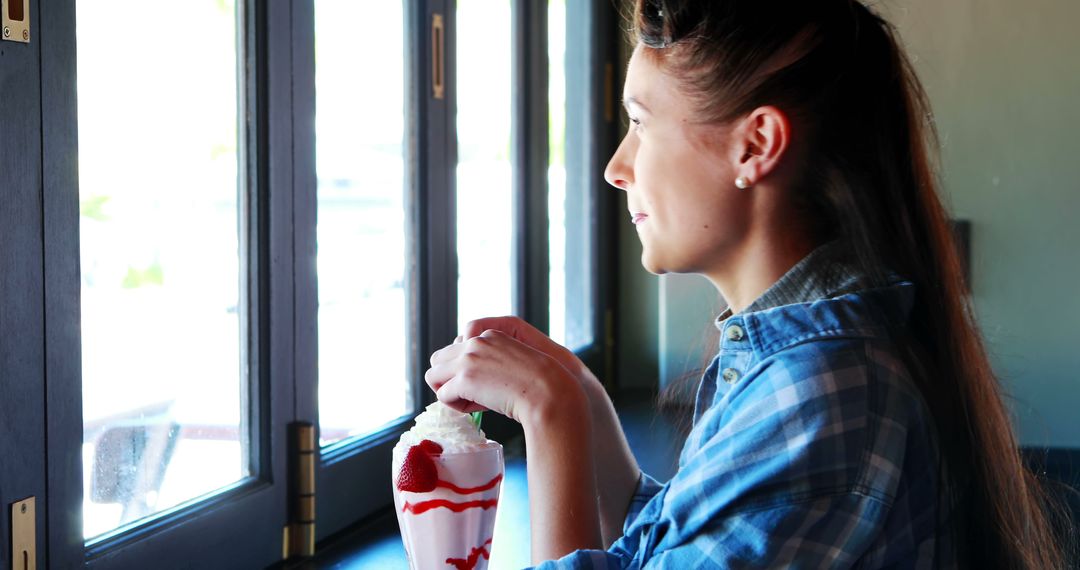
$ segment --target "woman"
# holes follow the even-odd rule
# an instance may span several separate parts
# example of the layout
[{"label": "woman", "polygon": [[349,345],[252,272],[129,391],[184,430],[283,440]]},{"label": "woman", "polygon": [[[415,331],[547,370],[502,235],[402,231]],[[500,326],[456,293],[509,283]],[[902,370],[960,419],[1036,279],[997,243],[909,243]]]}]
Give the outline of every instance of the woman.
[{"label": "woman", "polygon": [[627,72],[623,98],[632,125],[606,170],[607,181],[624,192],[643,247],[642,263],[651,273],[698,273],[711,280],[730,307],[717,321],[721,347],[698,386],[692,428],[673,479],[664,486],[640,473],[608,399],[593,374],[571,353],[516,318],[473,321],[458,342],[433,354],[427,380],[441,401],[463,411],[491,409],[521,422],[526,437],[534,561],[550,568],[828,567],[1063,568],[1066,562],[1038,483],[1024,468],[987,356],[974,326],[945,211],[938,200],[932,166],[933,132],[926,98],[889,25],[856,0],[638,0],[633,18],[636,45]]}]

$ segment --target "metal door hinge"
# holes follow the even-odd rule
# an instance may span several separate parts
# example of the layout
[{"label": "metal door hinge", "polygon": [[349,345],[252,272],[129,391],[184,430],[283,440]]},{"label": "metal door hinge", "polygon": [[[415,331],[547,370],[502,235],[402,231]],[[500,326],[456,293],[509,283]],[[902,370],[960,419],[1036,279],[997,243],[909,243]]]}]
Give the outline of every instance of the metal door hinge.
[{"label": "metal door hinge", "polygon": [[2,39],[15,42],[28,43],[30,38],[30,19],[29,0],[0,0],[0,22],[2,22]]},{"label": "metal door hinge", "polygon": [[32,496],[26,499],[11,504],[11,519],[12,523],[11,530],[12,558],[10,566],[13,570],[36,570],[36,498]]},{"label": "metal door hinge", "polygon": [[283,544],[282,559],[313,556],[315,552],[315,462],[317,450],[315,425],[308,422],[295,422],[289,425],[290,446],[289,465],[289,487],[290,517],[289,524],[283,528]]}]

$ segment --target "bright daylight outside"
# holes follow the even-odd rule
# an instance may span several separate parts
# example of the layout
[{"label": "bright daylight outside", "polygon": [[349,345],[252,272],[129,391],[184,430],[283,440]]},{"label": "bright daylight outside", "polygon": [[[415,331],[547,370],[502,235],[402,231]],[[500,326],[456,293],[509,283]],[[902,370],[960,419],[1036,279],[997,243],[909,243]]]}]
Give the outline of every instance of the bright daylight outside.
[{"label": "bright daylight outside", "polygon": [[[84,535],[90,539],[236,483],[250,473],[246,435],[246,267],[241,222],[246,215],[238,171],[240,162],[237,31],[239,24],[234,0],[175,2],[124,0],[108,12],[77,2],[84,409]],[[405,28],[402,2],[315,0],[319,388],[321,443],[327,445],[370,433],[412,411],[408,358],[408,193],[406,187]],[[506,0],[458,0],[458,171],[459,320],[510,313],[512,221],[510,3]],[[564,2],[551,2],[551,324],[555,339],[565,339],[564,113],[563,47],[565,43]],[[123,36],[89,32],[118,25],[128,30]],[[200,22],[200,41],[192,41],[189,22]],[[357,35],[354,23],[378,22]]]},{"label": "bright daylight outside", "polygon": [[[103,11],[93,2],[77,2],[79,150],[84,444],[84,536],[91,538],[229,485],[249,474],[244,423],[244,314],[240,289],[245,285],[239,228],[238,145],[237,17],[233,0],[178,2],[119,0]],[[192,40],[191,22],[199,22],[199,41]],[[125,29],[124,34],[94,33],[104,29]]]},{"label": "bright daylight outside", "polygon": [[[405,48],[403,3],[392,1],[315,0],[316,107],[316,153],[318,184],[317,240],[318,254],[318,348],[320,440],[324,446],[372,431],[412,410],[408,360],[407,249],[405,166]],[[358,34],[357,22],[371,22]]]},{"label": "bright daylight outside", "polygon": [[458,149],[457,179],[458,331],[468,322],[476,318],[507,315],[513,312],[512,301],[513,185],[511,155],[511,22],[511,5],[509,0],[457,0],[457,111],[456,118]]},{"label": "bright daylight outside", "polygon": [[[512,85],[511,2],[504,0],[457,0],[457,130],[458,144],[457,193],[458,309],[459,331],[468,321],[482,317],[507,315],[515,312],[512,304],[513,270],[513,166],[511,161]],[[548,174],[550,275],[549,331],[553,339],[575,348],[584,344],[582,329],[590,315],[567,315],[567,291],[566,266],[582,257],[581,244],[566,244],[566,84],[565,79],[566,9],[564,0],[548,2],[549,124],[550,157]],[[581,296],[586,292],[579,287],[568,293]]]},{"label": "bright daylight outside", "polygon": [[[548,2],[548,74],[549,130],[548,209],[549,237],[549,329],[552,339],[573,349],[580,346],[579,334],[575,334],[579,321],[588,319],[588,315],[574,315],[567,321],[567,264],[575,261],[568,258],[566,218],[567,209],[566,130],[566,78],[565,69],[566,47],[566,8],[564,0],[553,0]],[[568,244],[578,253],[579,244]],[[582,294],[582,291],[571,290],[570,294]]]}]

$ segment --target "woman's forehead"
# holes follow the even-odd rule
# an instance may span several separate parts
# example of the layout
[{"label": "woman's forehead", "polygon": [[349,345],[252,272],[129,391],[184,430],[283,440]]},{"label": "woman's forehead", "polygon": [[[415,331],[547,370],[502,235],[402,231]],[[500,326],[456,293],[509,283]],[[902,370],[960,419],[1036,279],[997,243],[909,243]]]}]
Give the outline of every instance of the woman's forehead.
[{"label": "woman's forehead", "polygon": [[634,52],[628,64],[623,94],[624,105],[635,105],[651,113],[657,113],[670,108],[674,104],[685,102],[675,87],[675,82],[658,64],[654,59],[644,54],[640,45]]},{"label": "woman's forehead", "polygon": [[678,79],[665,70],[658,59],[647,54],[639,47],[635,51],[628,66],[623,93],[623,104],[634,114],[646,113],[655,122],[658,117],[663,122],[670,122],[674,125],[683,127],[701,124],[698,103],[680,88]]}]

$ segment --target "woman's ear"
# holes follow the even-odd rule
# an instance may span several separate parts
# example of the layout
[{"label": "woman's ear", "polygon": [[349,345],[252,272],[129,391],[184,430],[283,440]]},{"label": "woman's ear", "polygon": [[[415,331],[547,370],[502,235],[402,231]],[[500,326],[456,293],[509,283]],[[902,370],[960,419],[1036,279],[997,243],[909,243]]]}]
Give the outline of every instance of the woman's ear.
[{"label": "woman's ear", "polygon": [[756,109],[739,122],[735,130],[735,137],[733,151],[736,155],[735,170],[739,179],[747,181],[751,185],[757,184],[775,170],[790,145],[790,122],[784,113],[774,106],[764,106]]}]

